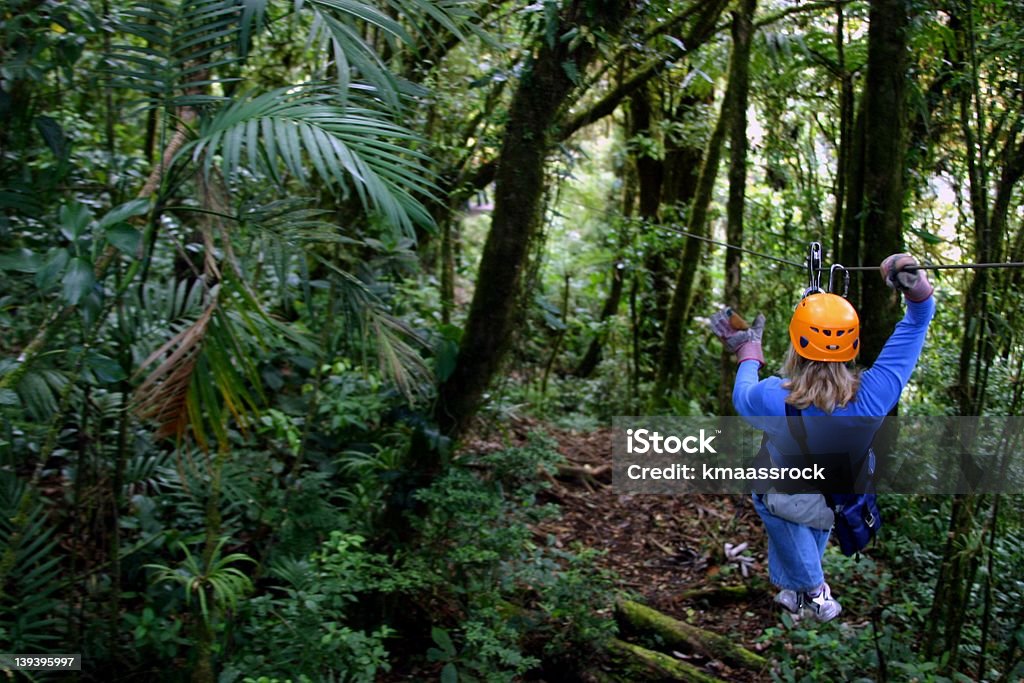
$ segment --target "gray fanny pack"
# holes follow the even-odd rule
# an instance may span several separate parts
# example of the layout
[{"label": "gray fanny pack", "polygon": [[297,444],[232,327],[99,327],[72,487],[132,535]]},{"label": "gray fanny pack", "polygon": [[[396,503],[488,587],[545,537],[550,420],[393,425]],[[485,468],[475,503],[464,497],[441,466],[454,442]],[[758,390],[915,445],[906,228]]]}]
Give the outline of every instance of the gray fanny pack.
[{"label": "gray fanny pack", "polygon": [[788,521],[826,531],[834,526],[835,514],[821,493],[805,493],[791,494],[768,492],[762,495],[762,501],[770,513],[780,518]]}]

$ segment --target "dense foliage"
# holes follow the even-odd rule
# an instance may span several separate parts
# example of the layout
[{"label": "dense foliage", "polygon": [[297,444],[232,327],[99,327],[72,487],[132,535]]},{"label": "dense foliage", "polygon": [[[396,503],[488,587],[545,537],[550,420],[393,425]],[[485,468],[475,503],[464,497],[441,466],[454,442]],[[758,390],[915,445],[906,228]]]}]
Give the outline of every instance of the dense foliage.
[{"label": "dense foliage", "polygon": [[[463,680],[573,679],[605,656],[617,588],[587,548],[561,549],[535,527],[559,511],[537,500],[560,459],[553,442],[537,433],[525,444],[481,450],[467,434],[500,434],[519,418],[589,430],[625,413],[713,414],[727,409],[723,358],[700,321],[723,300],[767,315],[766,356],[781,360],[791,304],[804,283],[801,269],[756,255],[723,264],[724,250],[681,235],[737,239],[758,253],[799,262],[810,239],[849,265],[874,265],[875,250],[891,243],[933,262],[1024,261],[1024,66],[1024,8],[1000,0],[788,2],[544,0],[535,4],[415,0],[71,0],[0,1],[0,534],[0,651],[84,653],[83,680],[366,681],[405,676]],[[1024,589],[1020,543],[1024,522],[1014,497],[886,500],[892,533],[870,558],[832,558],[850,599],[875,606],[869,622],[841,628],[767,623],[764,638],[776,679],[1013,680],[1024,671]],[[939,313],[902,411],[913,414],[1019,414],[1024,394],[1020,270],[947,272],[938,277]],[[903,71],[880,73],[877,11],[904,12]],[[884,328],[891,312],[868,274],[856,274],[852,292],[867,327]],[[883,76],[900,85],[891,122],[870,118],[872,90]],[[873,204],[881,168],[900,180],[894,208]],[[733,49],[744,19],[753,32],[749,56]],[[726,131],[746,130],[750,150],[739,152]],[[900,155],[877,161],[886,143]]]}]

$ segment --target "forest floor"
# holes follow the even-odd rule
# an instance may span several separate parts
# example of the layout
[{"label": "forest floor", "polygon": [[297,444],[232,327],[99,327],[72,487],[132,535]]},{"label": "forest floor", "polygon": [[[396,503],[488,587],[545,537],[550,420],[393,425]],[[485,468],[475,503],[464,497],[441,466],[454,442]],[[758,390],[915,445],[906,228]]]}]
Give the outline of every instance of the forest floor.
[{"label": "forest floor", "polygon": [[[523,420],[504,435],[514,443],[525,442],[528,432],[541,429],[557,440],[559,450],[570,467],[597,471],[597,476],[559,476],[545,493],[543,502],[555,502],[562,508],[562,516],[537,526],[538,533],[553,536],[557,545],[571,551],[577,544],[599,551],[598,564],[616,574],[619,587],[639,601],[673,617],[727,637],[755,652],[765,648],[760,641],[764,629],[779,624],[779,614],[773,603],[774,592],[767,580],[766,539],[761,522],[747,495],[618,495],[611,486],[611,429],[582,432],[563,430]],[[754,673],[677,652],[680,657],[722,679],[734,681],[760,680]],[[745,578],[738,563],[726,559],[726,542],[734,547],[746,542],[748,546],[741,554],[752,560]],[[466,446],[477,451],[495,450],[503,446],[477,437]]]}]

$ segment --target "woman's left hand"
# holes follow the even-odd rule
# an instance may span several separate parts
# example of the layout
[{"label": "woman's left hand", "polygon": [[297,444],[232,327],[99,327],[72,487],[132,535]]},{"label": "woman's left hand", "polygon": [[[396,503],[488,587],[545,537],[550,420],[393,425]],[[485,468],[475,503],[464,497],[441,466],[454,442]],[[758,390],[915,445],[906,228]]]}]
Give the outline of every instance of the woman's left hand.
[{"label": "woman's left hand", "polygon": [[730,307],[725,307],[711,316],[710,325],[713,332],[718,336],[729,351],[735,353],[739,362],[753,359],[763,365],[764,361],[761,342],[765,325],[765,319],[763,314],[759,314],[747,329],[740,329],[735,323],[741,320]]}]

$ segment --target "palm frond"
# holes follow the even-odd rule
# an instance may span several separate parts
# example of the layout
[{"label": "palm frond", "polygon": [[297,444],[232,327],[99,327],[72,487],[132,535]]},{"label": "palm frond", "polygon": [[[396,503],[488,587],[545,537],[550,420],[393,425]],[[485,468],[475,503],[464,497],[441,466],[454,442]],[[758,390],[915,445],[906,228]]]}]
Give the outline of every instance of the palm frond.
[{"label": "palm frond", "polygon": [[479,25],[474,3],[469,0],[388,0],[385,4],[390,11],[385,11],[361,0],[295,0],[296,10],[308,9],[313,18],[309,42],[317,46],[321,54],[330,55],[333,59],[342,96],[349,91],[349,85],[359,79],[370,84],[379,98],[392,109],[398,110],[403,94],[415,90],[415,86],[396,77],[380,57],[378,47],[365,40],[365,27],[373,27],[387,41],[392,49],[402,46],[415,55],[423,44],[447,40],[449,34],[462,41],[471,33],[497,48]]},{"label": "palm frond", "polygon": [[34,495],[19,534],[15,535],[12,520],[17,516],[26,484],[10,472],[0,471],[0,549],[4,549],[3,555],[13,551],[13,564],[5,576],[4,590],[0,591],[0,621],[7,646],[22,651],[47,651],[57,639],[57,613],[60,602],[53,596],[60,584],[62,554],[58,550],[56,527],[50,522],[44,502]]},{"label": "palm frond", "polygon": [[397,79],[381,59],[376,49],[364,39],[359,23],[364,22],[377,28],[394,45],[399,41],[411,45],[414,41],[401,24],[367,3],[356,0],[296,0],[296,9],[307,7],[313,16],[309,42],[318,46],[320,51],[333,57],[338,78],[339,91],[344,98],[350,91],[350,85],[356,76],[371,84],[384,102],[393,109],[399,109],[401,88]]},{"label": "palm frond", "polygon": [[36,420],[41,421],[49,419],[58,409],[60,395],[68,381],[65,375],[56,369],[42,368],[32,368],[23,375],[18,382],[16,390],[22,405],[29,416]]},{"label": "palm frond", "polygon": [[450,34],[462,42],[471,34],[489,42],[492,47],[498,47],[479,26],[479,18],[476,9],[480,4],[469,0],[387,0],[387,5],[391,7],[396,16],[400,16],[413,28],[413,32],[422,37],[437,40],[443,39],[443,32]]},{"label": "palm frond", "polygon": [[242,9],[239,25],[239,49],[242,57],[247,57],[253,37],[259,30],[265,22],[266,10],[269,0],[237,0]]},{"label": "palm frond", "polygon": [[190,421],[191,412],[188,405],[189,393],[201,353],[203,343],[213,314],[217,307],[217,299],[213,298],[199,317],[190,325],[176,333],[140,364],[137,374],[159,362],[148,374],[143,382],[135,390],[135,410],[141,419],[154,421],[157,426],[154,436],[158,439],[173,436],[179,439],[183,436]]},{"label": "palm frond", "polygon": [[433,385],[431,372],[423,358],[409,342],[418,343],[425,346],[425,342],[402,320],[376,308],[367,309],[367,325],[374,337],[378,356],[379,367],[383,375],[392,379],[401,393],[411,402],[426,394]]},{"label": "palm frond", "polygon": [[391,314],[383,300],[371,289],[371,285],[318,254],[310,254],[336,276],[336,295],[340,309],[353,327],[365,337],[372,337],[379,368],[383,375],[392,380],[403,395],[412,402],[424,397],[432,388],[432,375],[423,358],[416,350],[416,344],[425,349],[429,346],[425,340],[403,320]]},{"label": "palm frond", "polygon": [[310,342],[266,314],[247,288],[226,271],[223,282],[208,291],[201,313],[197,317],[169,322],[159,333],[168,336],[163,343],[138,364],[135,377],[145,376],[134,392],[132,407],[141,418],[156,423],[155,438],[174,437],[180,439],[190,433],[202,450],[207,451],[213,439],[222,447],[228,445],[230,425],[245,430],[263,403],[262,383],[255,360],[263,349],[285,339],[304,348],[309,348]]},{"label": "palm frond", "polygon": [[116,38],[106,59],[110,85],[141,94],[146,107],[169,107],[201,104],[217,101],[217,97],[202,93],[213,81],[212,72],[219,67],[234,63],[244,56],[254,33],[264,21],[266,0],[183,0],[179,3],[142,2],[121,11],[114,26]]},{"label": "palm frond", "polygon": [[412,224],[431,225],[432,218],[417,197],[430,197],[434,186],[425,165],[427,157],[408,148],[423,141],[409,130],[388,120],[380,112],[338,104],[333,95],[321,87],[303,86],[295,88],[285,88],[237,99],[203,122],[199,138],[182,148],[178,157],[190,154],[195,161],[205,158],[204,167],[208,173],[216,157],[220,157],[222,170],[226,177],[232,177],[244,166],[250,169],[262,169],[280,182],[282,169],[301,182],[307,182],[310,167],[325,182],[347,193],[353,189],[366,208],[379,211],[388,220],[412,235]]},{"label": "palm frond", "polygon": [[239,211],[238,220],[240,226],[252,228],[256,232],[300,249],[305,245],[314,244],[358,245],[360,241],[344,235],[337,224],[327,219],[333,213],[327,209],[316,208],[310,198],[291,197],[259,204],[253,203],[243,205]]}]

